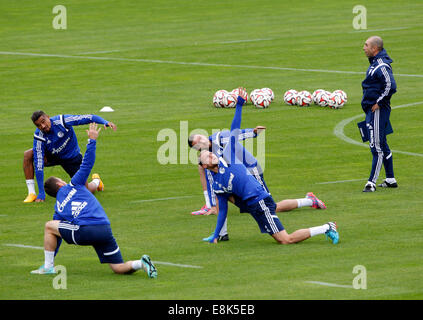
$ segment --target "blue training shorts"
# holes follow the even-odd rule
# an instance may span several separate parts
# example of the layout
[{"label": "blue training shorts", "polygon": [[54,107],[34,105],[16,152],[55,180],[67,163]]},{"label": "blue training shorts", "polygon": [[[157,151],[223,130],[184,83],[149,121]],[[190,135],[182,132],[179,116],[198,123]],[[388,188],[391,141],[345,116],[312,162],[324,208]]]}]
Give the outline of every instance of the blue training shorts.
[{"label": "blue training shorts", "polygon": [[251,214],[258,224],[260,229],[262,233],[267,233],[272,235],[285,229],[283,226],[275,212],[276,208],[276,204],[271,196],[270,196],[257,202],[251,205],[246,206],[247,212]]},{"label": "blue training shorts", "polygon": [[60,221],[59,226],[59,231],[62,238],[69,244],[81,245],[84,246],[89,245],[93,246],[98,256],[101,263],[107,263],[116,264],[124,262],[119,248],[112,232],[110,225],[82,225],[82,226],[73,224],[66,221]]}]

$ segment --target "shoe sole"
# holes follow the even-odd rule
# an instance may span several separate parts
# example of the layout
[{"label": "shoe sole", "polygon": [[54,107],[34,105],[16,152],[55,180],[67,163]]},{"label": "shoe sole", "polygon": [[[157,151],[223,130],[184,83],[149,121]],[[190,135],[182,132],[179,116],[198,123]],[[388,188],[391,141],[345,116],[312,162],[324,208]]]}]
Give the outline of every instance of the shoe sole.
[{"label": "shoe sole", "polygon": [[157,278],[157,270],[148,255],[143,255],[141,259],[141,261],[147,268],[147,274],[149,278]]}]

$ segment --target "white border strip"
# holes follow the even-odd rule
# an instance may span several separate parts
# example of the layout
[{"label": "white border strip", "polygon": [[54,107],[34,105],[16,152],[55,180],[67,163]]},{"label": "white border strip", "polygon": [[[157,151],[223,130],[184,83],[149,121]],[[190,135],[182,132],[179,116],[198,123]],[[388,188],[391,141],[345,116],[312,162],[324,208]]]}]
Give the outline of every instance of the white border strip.
[{"label": "white border strip", "polygon": [[[170,64],[182,65],[201,66],[216,67],[239,68],[254,69],[273,70],[303,72],[333,73],[344,74],[349,74],[364,75],[367,73],[365,72],[347,71],[316,69],[291,68],[287,67],[264,66],[244,65],[216,64],[218,63],[190,62],[183,62],[167,60],[145,59],[110,57],[86,56],[53,54],[33,53],[18,52],[0,51],[0,55],[19,55],[23,56],[46,57],[64,58],[73,59],[101,60],[106,61],[140,62],[147,63]],[[394,74],[395,76],[414,77],[423,78],[423,75],[415,74]]]},{"label": "white border strip", "polygon": [[[365,114],[360,114],[343,120],[336,125],[333,132],[335,136],[348,143],[368,148],[368,144],[354,140],[346,136],[344,132],[344,127],[352,121],[361,118],[365,116]],[[392,109],[404,108],[407,107],[419,105],[423,104],[423,100],[419,102],[411,103],[392,107]],[[391,150],[392,152],[397,153],[405,154],[407,155],[423,157],[423,154],[403,151],[397,150]]]},{"label": "white border strip", "polygon": [[353,288],[353,286],[351,285],[342,285],[331,283],[316,281],[305,281],[305,283],[317,284],[319,285],[332,287],[347,288]]}]

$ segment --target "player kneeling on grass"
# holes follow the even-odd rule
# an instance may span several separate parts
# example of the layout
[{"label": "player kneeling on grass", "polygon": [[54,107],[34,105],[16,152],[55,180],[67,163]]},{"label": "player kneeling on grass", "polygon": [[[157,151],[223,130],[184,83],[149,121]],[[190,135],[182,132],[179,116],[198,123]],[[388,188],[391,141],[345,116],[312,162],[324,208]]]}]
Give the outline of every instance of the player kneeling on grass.
[{"label": "player kneeling on grass", "polygon": [[94,195],[84,186],[95,161],[96,141],[101,128],[97,130],[97,124],[91,123],[87,132],[89,137],[86,152],[79,170],[72,178],[69,184],[56,177],[51,177],[43,184],[47,194],[57,199],[55,206],[54,220],[48,221],[45,226],[44,242],[45,262],[40,268],[30,273],[37,274],[55,274],[54,259],[62,238],[69,244],[94,246],[101,263],[108,263],[114,272],[120,274],[130,274],[142,268],[150,278],[157,278],[157,271],[148,255],[143,255],[140,260],[123,262],[120,250],[112,233],[109,220],[104,210]]},{"label": "player kneeling on grass", "polygon": [[236,107],[235,114],[231,126],[231,134],[229,138],[229,142],[222,151],[222,156],[218,157],[214,153],[207,150],[200,151],[199,164],[205,169],[210,170],[213,174],[213,188],[218,197],[219,209],[217,223],[214,234],[209,241],[217,244],[220,231],[226,220],[228,207],[228,200],[233,202],[234,197],[238,198],[238,205],[244,208],[244,211],[250,213],[257,222],[262,232],[270,234],[278,243],[285,244],[290,244],[300,242],[318,234],[325,234],[335,245],[340,241],[335,222],[329,222],[320,226],[304,229],[297,230],[291,234],[287,233],[276,214],[276,205],[271,195],[251,174],[243,163],[236,156],[243,147],[238,141],[238,137],[241,123],[242,107],[242,103],[238,103]]}]

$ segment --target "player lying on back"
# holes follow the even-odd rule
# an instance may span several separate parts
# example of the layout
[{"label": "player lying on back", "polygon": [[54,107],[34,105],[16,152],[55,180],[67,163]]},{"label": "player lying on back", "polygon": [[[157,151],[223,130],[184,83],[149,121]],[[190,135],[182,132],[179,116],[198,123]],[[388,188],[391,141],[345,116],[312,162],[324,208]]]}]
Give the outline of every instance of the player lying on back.
[{"label": "player lying on back", "polygon": [[104,210],[94,195],[86,188],[85,183],[95,162],[96,140],[101,129],[97,130],[97,124],[92,123],[87,131],[89,139],[86,151],[80,168],[68,184],[59,178],[53,177],[48,178],[44,185],[47,194],[56,198],[55,213],[52,220],[45,224],[44,246],[45,260],[44,265],[30,273],[37,274],[55,274],[54,259],[62,238],[69,244],[80,245],[84,246],[89,245],[93,246],[101,263],[107,263],[115,273],[122,274],[132,273],[142,268],[147,272],[149,278],[157,278],[157,271],[148,255],[143,255],[140,260],[124,262],[110,226],[110,222]]},{"label": "player lying on back", "polygon": [[[45,200],[45,194],[43,186],[44,180],[44,166],[52,166],[61,165],[71,178],[76,173],[80,166],[82,161],[82,157],[73,126],[85,125],[94,122],[116,130],[115,124],[96,115],[58,115],[50,118],[47,114],[40,110],[34,112],[31,118],[36,128],[33,140],[33,148],[25,151],[24,156],[23,168],[28,189],[28,195],[24,201],[25,203],[34,202],[41,202]],[[97,173],[92,175],[93,182],[87,183],[87,187],[93,194],[96,190],[103,191],[104,185]],[[35,193],[34,170],[39,190],[38,197]]]},{"label": "player lying on back", "polygon": [[[213,185],[214,191],[217,195],[219,206],[219,211],[218,218],[214,234],[209,242],[217,243],[220,231],[227,217],[228,201],[232,201],[238,206],[247,212],[251,214],[258,224],[262,233],[269,233],[278,243],[285,244],[290,244],[300,242],[318,234],[325,234],[334,244],[338,244],[339,236],[335,222],[329,222],[320,226],[304,229],[297,230],[291,234],[287,233],[276,214],[276,205],[270,193],[251,174],[243,163],[237,156],[242,150],[242,146],[237,139],[240,130],[243,100],[236,107],[234,118],[231,125],[231,133],[229,141],[222,152],[222,156],[218,157],[214,153],[207,150],[200,151],[199,163],[206,169],[210,170],[213,174],[214,181]],[[233,198],[238,198],[237,203]]]}]

